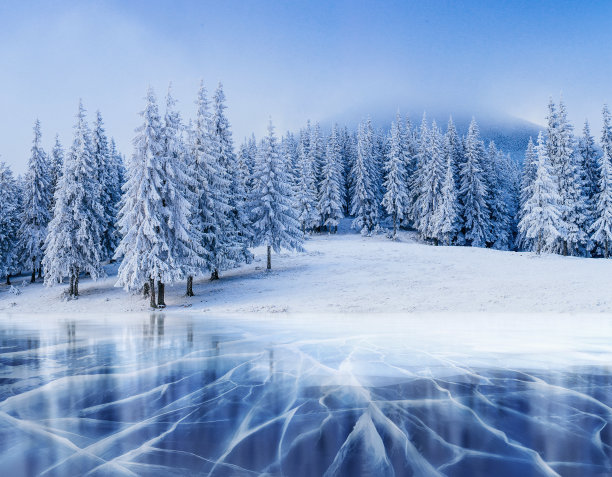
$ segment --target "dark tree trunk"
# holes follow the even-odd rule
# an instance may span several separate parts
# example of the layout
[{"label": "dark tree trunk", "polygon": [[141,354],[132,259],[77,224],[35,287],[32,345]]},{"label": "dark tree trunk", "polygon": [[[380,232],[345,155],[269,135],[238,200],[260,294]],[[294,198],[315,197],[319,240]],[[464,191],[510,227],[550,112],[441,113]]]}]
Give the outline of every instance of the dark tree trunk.
[{"label": "dark tree trunk", "polygon": [[78,286],[79,284],[79,271],[78,267],[76,267],[74,273],[74,292],[73,294],[76,298],[79,294]]},{"label": "dark tree trunk", "polygon": [[166,306],[165,301],[165,286],[163,282],[159,281],[158,282],[158,288],[157,292],[158,296],[157,301],[158,307],[162,307],[162,308]]},{"label": "dark tree trunk", "polygon": [[143,288],[143,297],[148,297],[150,293],[150,287],[149,282],[145,282]]},{"label": "dark tree trunk", "polygon": [[155,296],[155,282],[153,278],[150,278],[149,283],[150,304],[151,309],[152,308],[157,308]]},{"label": "dark tree trunk", "polygon": [[605,258],[609,258],[609,245],[607,239],[605,242],[605,247],[604,256]]},{"label": "dark tree trunk", "polygon": [[271,246],[267,246],[267,270],[271,270]]},{"label": "dark tree trunk", "polygon": [[393,238],[395,241],[397,234],[397,214],[394,213],[393,216]]},{"label": "dark tree trunk", "polygon": [[42,278],[42,266],[38,268],[38,278]]},{"label": "dark tree trunk", "polygon": [[32,261],[32,268],[31,283],[34,283],[36,278],[36,273],[35,258],[33,258]]},{"label": "dark tree trunk", "polygon": [[6,280],[6,285],[11,285],[11,281],[10,280],[11,276],[10,273],[7,273]]},{"label": "dark tree trunk", "polygon": [[218,280],[219,278],[219,271],[216,267],[211,273],[210,281]]},{"label": "dark tree trunk", "polygon": [[74,275],[72,272],[70,275],[69,296],[70,294],[71,298],[74,294]]},{"label": "dark tree trunk", "polygon": [[188,276],[187,281],[187,285],[186,296],[190,297],[193,296],[194,296],[193,289],[193,276]]}]

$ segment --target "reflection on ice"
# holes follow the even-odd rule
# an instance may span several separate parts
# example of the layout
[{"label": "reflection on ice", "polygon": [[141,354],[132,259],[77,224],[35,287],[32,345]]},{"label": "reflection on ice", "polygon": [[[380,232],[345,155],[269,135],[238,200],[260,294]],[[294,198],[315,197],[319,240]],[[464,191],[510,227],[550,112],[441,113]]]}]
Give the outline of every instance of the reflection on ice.
[{"label": "reflection on ice", "polygon": [[0,319],[0,475],[236,475],[435,475],[466,476],[607,475],[612,472],[611,387],[612,327],[605,317],[523,317],[520,324],[512,317],[345,317],[248,320],[155,315],[79,321],[52,319],[30,324],[24,316]]}]

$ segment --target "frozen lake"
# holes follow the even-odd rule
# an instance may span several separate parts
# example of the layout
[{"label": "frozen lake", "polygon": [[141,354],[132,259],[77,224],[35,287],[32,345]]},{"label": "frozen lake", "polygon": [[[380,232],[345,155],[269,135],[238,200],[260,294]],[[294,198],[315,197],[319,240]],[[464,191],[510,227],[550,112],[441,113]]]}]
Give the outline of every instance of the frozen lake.
[{"label": "frozen lake", "polygon": [[241,318],[152,314],[85,318],[0,316],[0,475],[208,475],[223,476],[284,475],[288,476],[359,475],[538,476],[542,475],[599,476],[612,474],[612,320],[609,316],[453,315],[290,316]]}]

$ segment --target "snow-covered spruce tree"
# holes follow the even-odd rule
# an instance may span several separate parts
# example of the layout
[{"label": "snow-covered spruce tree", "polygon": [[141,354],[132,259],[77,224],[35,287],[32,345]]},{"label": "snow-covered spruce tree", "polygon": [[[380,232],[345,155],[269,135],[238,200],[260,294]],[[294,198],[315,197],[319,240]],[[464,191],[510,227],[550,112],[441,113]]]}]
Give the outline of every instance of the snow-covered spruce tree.
[{"label": "snow-covered spruce tree", "polygon": [[18,265],[17,244],[19,227],[21,216],[19,196],[20,192],[16,181],[11,170],[4,162],[0,162],[0,268],[0,277],[5,276],[7,285],[10,285],[10,276],[17,271]]},{"label": "snow-covered spruce tree", "polygon": [[[523,212],[526,210],[525,205],[530,196],[531,187],[535,178],[538,158],[535,149],[532,138],[530,137],[523,161],[522,174],[521,173],[520,191],[518,211],[518,221],[521,221]],[[534,248],[530,240],[521,233],[519,231],[518,238],[518,246],[522,249],[530,250]]]},{"label": "snow-covered spruce tree", "polygon": [[280,252],[281,248],[302,251],[302,234],[293,208],[290,185],[286,167],[282,159],[271,120],[268,127],[268,134],[262,141],[258,151],[258,155],[254,174],[256,187],[253,193],[251,204],[253,219],[254,240],[256,244],[267,246],[267,270],[271,270],[271,251]]},{"label": "snow-covered spruce tree", "polygon": [[120,239],[119,233],[116,228],[117,212],[118,201],[116,196],[117,190],[117,184],[120,180],[116,166],[115,159],[112,155],[104,127],[104,123],[100,111],[97,111],[92,133],[92,156],[96,165],[99,188],[100,202],[103,208],[103,214],[101,218],[101,227],[102,237],[101,241],[102,259],[104,260],[109,259],[113,256]]},{"label": "snow-covered spruce tree", "polygon": [[489,237],[490,224],[489,219],[490,215],[486,200],[487,194],[485,173],[483,169],[483,163],[486,154],[484,148],[476,121],[472,119],[468,130],[468,134],[465,143],[465,160],[460,169],[460,185],[459,196],[461,204],[461,213],[462,234],[468,244],[475,247],[484,247]]},{"label": "snow-covered spruce tree", "polygon": [[386,211],[386,213],[392,217],[393,227],[393,239],[397,239],[397,230],[398,226],[405,218],[409,206],[408,200],[406,164],[406,145],[401,117],[398,113],[395,122],[392,123],[390,134],[390,149],[386,159],[385,167],[384,194],[382,204]]},{"label": "snow-covered spruce tree", "polygon": [[298,176],[297,172],[298,166],[298,143],[293,133],[287,132],[281,141],[281,153],[284,161],[287,166],[290,180],[295,192],[295,188],[298,182]]},{"label": "snow-covered spruce tree", "polygon": [[[251,213],[248,209],[248,199],[252,190],[253,184],[252,175],[253,171],[252,168],[254,164],[254,156],[252,159],[251,155],[253,152],[250,145],[250,141],[245,140],[241,145],[238,151],[237,160],[237,168],[243,183],[243,189],[246,195],[245,205],[247,216]],[[255,156],[256,154],[256,148],[255,150]]]},{"label": "snow-covered spruce tree", "polygon": [[437,243],[437,235],[435,215],[440,204],[442,192],[442,184],[445,172],[444,163],[444,156],[442,136],[434,120],[428,136],[427,140],[422,143],[426,150],[419,156],[418,170],[418,174],[420,178],[420,189],[417,196],[415,205],[417,213],[415,223],[415,227],[418,231],[420,236],[425,239],[432,239]]},{"label": "snow-covered spruce tree", "polygon": [[[385,158],[388,154],[389,145],[387,140],[387,136],[380,127],[377,131],[372,129],[372,146],[373,160],[370,162],[371,166],[371,170],[370,174],[372,179],[372,183],[375,200],[378,208],[378,214],[381,219],[384,213],[382,202],[384,194],[383,182],[384,178],[384,168]],[[370,118],[367,119],[367,127],[372,128]]]},{"label": "snow-covered spruce tree", "polygon": [[610,155],[610,148],[605,148],[603,156],[600,160],[600,179],[597,196],[595,202],[594,221],[590,231],[594,242],[601,245],[605,259],[609,257],[610,247],[610,243],[612,240],[612,165]]},{"label": "snow-covered spruce tree", "polygon": [[435,239],[439,242],[446,245],[451,245],[457,235],[459,227],[458,216],[458,198],[455,186],[454,161],[451,154],[446,155],[446,170],[442,186],[440,202],[435,212],[434,220],[435,222]]},{"label": "snow-covered spruce tree", "polygon": [[55,141],[50,158],[49,168],[50,170],[51,202],[51,209],[50,216],[53,216],[54,196],[60,178],[62,173],[64,158],[64,152],[58,135],[56,133]]},{"label": "snow-covered spruce tree", "polygon": [[345,215],[349,215],[351,208],[350,197],[351,183],[351,179],[350,177],[352,168],[355,161],[356,149],[355,143],[356,143],[354,136],[350,134],[346,126],[342,129],[341,136],[341,140],[343,172],[343,183],[344,187],[343,194],[343,206]]},{"label": "snow-covered spruce tree", "polygon": [[549,161],[547,147],[542,132],[539,133],[536,149],[537,159],[535,177],[528,191],[519,227],[521,234],[534,243],[535,250],[538,254],[546,250],[551,250],[560,233],[564,228],[561,217],[560,198],[551,165]]},{"label": "snow-covered spruce tree", "polygon": [[170,207],[166,200],[173,193],[179,193],[181,186],[173,182],[177,179],[173,171],[179,168],[174,162],[174,158],[166,157],[163,128],[153,91],[150,87],[147,92],[145,109],[141,112],[143,124],[137,128],[134,140],[134,153],[128,165],[127,175],[119,221],[122,238],[115,255],[124,257],[119,268],[117,286],[121,286],[130,291],[140,291],[148,281],[151,308],[157,308],[155,288],[156,281],[162,284],[171,283],[180,277],[182,271],[181,256],[175,256],[176,250],[172,241],[175,237],[174,226],[184,230],[184,216],[172,217],[173,212],[178,209],[183,215],[189,207],[183,203],[184,197],[179,195],[175,207]]},{"label": "snow-covered spruce tree", "polygon": [[[218,87],[213,97],[212,129],[211,134],[217,159],[216,161],[225,173],[227,180],[227,188],[225,192],[229,209],[227,216],[228,220],[226,229],[222,231],[224,246],[224,259],[226,266],[245,262],[250,263],[253,254],[249,251],[249,246],[252,241],[252,236],[246,202],[246,191],[244,187],[244,179],[241,174],[241,170],[237,168],[237,160],[234,151],[233,141],[230,123],[225,114],[225,96],[221,82]],[[218,268],[213,271],[214,278],[218,278]]]},{"label": "snow-covered spruce tree", "polygon": [[605,259],[610,256],[610,241],[612,241],[612,165],[610,157],[610,148],[605,148],[603,156],[600,161],[601,165],[599,171],[600,178],[597,196],[595,198],[595,220],[590,230],[594,242],[601,245]]},{"label": "snow-covered spruce tree", "polygon": [[[310,130],[308,156],[314,170],[316,189],[316,197],[318,193],[322,179],[322,172],[325,159],[325,146],[323,137],[319,123],[317,122]],[[317,218],[317,222],[315,226],[318,230],[320,223],[320,218]]]},{"label": "snow-covered spruce tree", "polygon": [[591,134],[589,123],[585,121],[582,135],[579,140],[578,145],[578,151],[581,168],[584,171],[585,193],[592,203],[598,191],[600,173],[599,157],[593,136]]},{"label": "snow-covered spruce tree", "polygon": [[582,186],[579,182],[580,174],[577,170],[574,152],[574,146],[573,129],[568,120],[564,103],[560,101],[558,111],[551,98],[549,108],[547,138],[547,150],[558,187],[561,203],[561,214],[562,222],[566,228],[560,231],[555,251],[564,255],[584,255],[587,247],[587,241],[588,205],[584,199]]},{"label": "snow-covered spruce tree", "polygon": [[[216,242],[216,236],[218,229],[215,218],[215,208],[213,202],[213,197],[210,191],[214,184],[210,181],[215,172],[215,163],[211,160],[212,155],[211,118],[207,96],[203,81],[201,83],[196,102],[197,109],[195,122],[189,130],[190,166],[191,174],[195,181],[193,192],[197,200],[191,214],[190,225],[190,232],[201,238],[201,258],[206,268],[213,273],[215,265],[213,262],[212,249]],[[186,296],[193,296],[193,278],[198,275],[197,270],[194,269],[192,273],[187,276],[187,285]]]},{"label": "snow-covered spruce tree", "polygon": [[375,187],[372,177],[372,162],[375,161],[373,150],[373,134],[370,121],[359,124],[357,140],[357,152],[351,173],[351,214],[355,217],[352,223],[352,227],[358,230],[365,235],[369,235],[375,230],[379,223],[379,207],[376,201]]},{"label": "snow-covered spruce tree", "polygon": [[322,226],[327,228],[329,232],[337,231],[337,227],[340,220],[343,216],[342,207],[342,192],[343,188],[342,177],[342,152],[339,135],[338,126],[334,125],[327,145],[324,164],[322,170],[322,177],[319,189],[318,210]]},{"label": "snow-covered spruce tree", "polygon": [[298,157],[297,170],[297,176],[295,190],[295,205],[303,236],[308,231],[313,229],[318,225],[319,221],[318,212],[316,207],[317,203],[316,165],[311,156],[310,151],[310,124],[308,124],[308,128],[300,133],[300,138],[297,150]]},{"label": "snow-covered spruce tree", "polygon": [[485,157],[484,166],[486,180],[487,196],[487,202],[490,214],[490,225],[488,245],[494,248],[502,250],[508,250],[510,243],[510,220],[508,208],[509,204],[507,186],[508,188],[507,180],[502,162],[505,158],[497,149],[492,140],[489,145],[487,157]]},{"label": "snow-covered spruce tree", "polygon": [[28,164],[28,168],[24,181],[22,217],[19,232],[19,247],[21,259],[24,266],[32,268],[31,282],[35,282],[37,270],[40,278],[40,266],[43,255],[43,247],[47,234],[47,227],[51,217],[51,188],[49,166],[47,158],[41,146],[41,132],[40,123],[37,119],[34,126],[34,139]]},{"label": "snow-covered spruce tree", "polygon": [[97,178],[97,165],[94,159],[91,133],[87,124],[84,108],[80,100],[72,146],[64,162],[63,172],[54,198],[55,202],[54,216],[49,225],[49,231],[45,244],[45,253],[42,263],[45,270],[45,286],[53,286],[62,282],[63,278],[68,277],[70,281],[69,294],[76,298],[79,293],[79,273],[87,273],[95,280],[104,275],[101,263],[103,256],[101,248],[103,225],[100,220],[103,215],[103,207],[100,201],[99,184]]},{"label": "snow-covered spruce tree", "polygon": [[412,170],[409,181],[408,196],[409,194],[409,217],[414,227],[418,229],[417,225],[420,221],[421,214],[419,209],[420,205],[419,201],[421,196],[421,192],[425,186],[425,166],[428,162],[428,151],[430,135],[426,114],[424,112],[420,126],[414,137],[415,147],[415,155],[410,166]]}]

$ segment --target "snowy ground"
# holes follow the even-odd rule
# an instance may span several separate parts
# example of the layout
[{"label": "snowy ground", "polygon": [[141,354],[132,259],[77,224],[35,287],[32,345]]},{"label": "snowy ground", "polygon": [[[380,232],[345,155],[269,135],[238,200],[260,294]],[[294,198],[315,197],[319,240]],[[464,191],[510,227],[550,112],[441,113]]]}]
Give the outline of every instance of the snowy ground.
[{"label": "snowy ground", "polygon": [[[612,312],[612,261],[497,251],[484,249],[456,247],[436,247],[419,243],[411,233],[403,233],[399,241],[393,242],[384,236],[364,237],[348,231],[345,223],[341,234],[315,236],[306,242],[306,253],[284,253],[273,256],[273,272],[266,273],[264,249],[257,249],[254,263],[223,273],[221,280],[212,283],[203,277],[195,283],[195,298],[184,297],[184,282],[169,288],[166,293],[167,311],[204,312],[241,314],[245,313],[308,312],[320,313],[371,312]],[[109,312],[144,311],[148,309],[148,301],[114,287],[116,266],[107,267],[110,277],[95,283],[85,277],[81,283],[79,300],[63,301],[61,296],[65,286],[46,288],[40,283],[30,285],[25,277],[13,280],[22,294],[11,294],[7,285],[0,285],[0,313]]]}]

